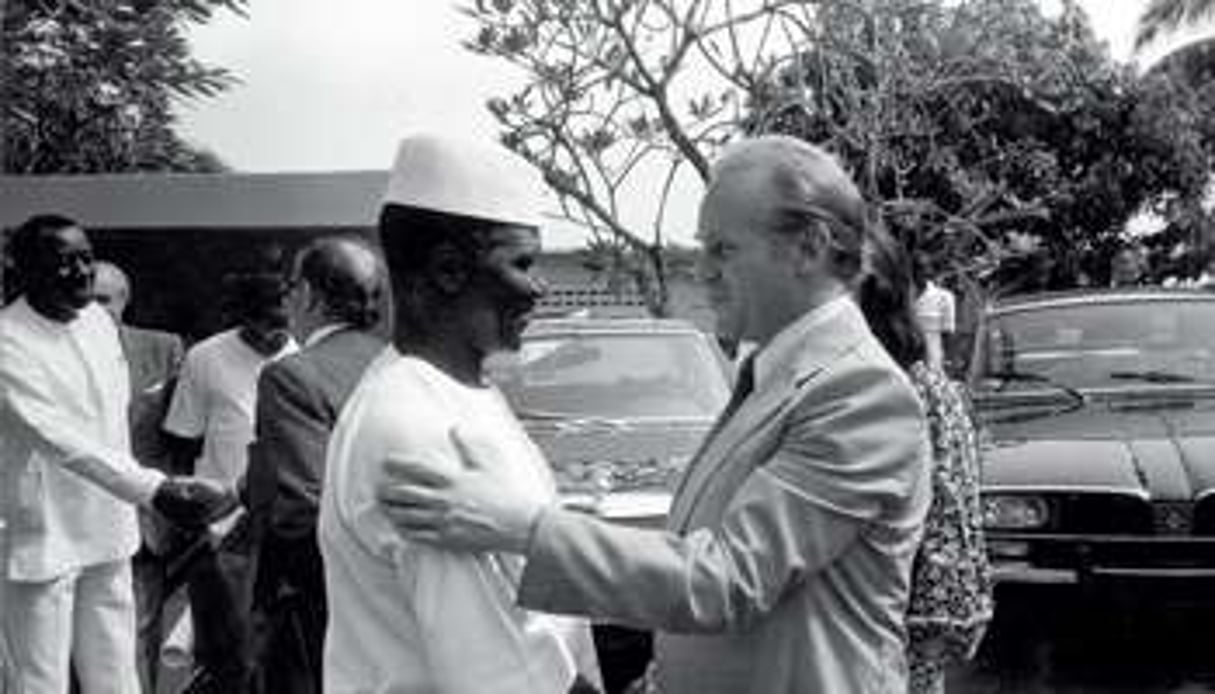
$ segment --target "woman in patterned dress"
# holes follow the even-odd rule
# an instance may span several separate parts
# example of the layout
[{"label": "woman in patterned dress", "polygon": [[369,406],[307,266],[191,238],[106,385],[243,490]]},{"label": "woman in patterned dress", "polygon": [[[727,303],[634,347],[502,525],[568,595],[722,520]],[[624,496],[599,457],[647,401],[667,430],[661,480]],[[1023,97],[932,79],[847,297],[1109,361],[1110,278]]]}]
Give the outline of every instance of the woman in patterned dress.
[{"label": "woman in patterned dress", "polygon": [[908,632],[909,691],[913,694],[944,693],[947,666],[969,660],[977,649],[993,611],[991,575],[984,542],[979,491],[979,447],[973,413],[960,385],[926,362],[923,336],[915,320],[913,286],[908,257],[899,243],[878,228],[867,242],[864,274],[858,289],[858,299],[873,332],[910,376],[920,394],[929,423],[933,450],[933,500],[925,524],[922,542],[913,567],[907,622]]}]

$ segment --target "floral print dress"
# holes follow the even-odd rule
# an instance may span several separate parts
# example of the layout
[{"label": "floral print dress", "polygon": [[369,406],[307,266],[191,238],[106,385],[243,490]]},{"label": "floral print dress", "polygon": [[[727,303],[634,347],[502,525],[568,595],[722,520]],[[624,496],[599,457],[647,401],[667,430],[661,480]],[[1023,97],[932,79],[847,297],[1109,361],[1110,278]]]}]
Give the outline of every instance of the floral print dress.
[{"label": "floral print dress", "polygon": [[933,449],[933,500],[926,520],[921,545],[913,567],[907,622],[909,640],[910,692],[944,692],[945,670],[949,664],[969,660],[975,653],[993,613],[992,580],[984,540],[979,489],[980,474],[978,434],[969,401],[960,386],[937,369],[918,361],[908,370],[926,409]]}]

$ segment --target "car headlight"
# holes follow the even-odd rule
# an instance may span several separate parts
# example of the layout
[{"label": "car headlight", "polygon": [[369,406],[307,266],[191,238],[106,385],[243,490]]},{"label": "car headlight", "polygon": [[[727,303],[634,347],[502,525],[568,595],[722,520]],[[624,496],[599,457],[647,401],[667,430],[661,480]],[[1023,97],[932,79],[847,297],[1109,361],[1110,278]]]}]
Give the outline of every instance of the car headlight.
[{"label": "car headlight", "polygon": [[1046,500],[1042,497],[1030,495],[1014,495],[995,494],[982,497],[983,526],[990,529],[1037,529],[1046,526],[1050,519],[1050,508]]}]

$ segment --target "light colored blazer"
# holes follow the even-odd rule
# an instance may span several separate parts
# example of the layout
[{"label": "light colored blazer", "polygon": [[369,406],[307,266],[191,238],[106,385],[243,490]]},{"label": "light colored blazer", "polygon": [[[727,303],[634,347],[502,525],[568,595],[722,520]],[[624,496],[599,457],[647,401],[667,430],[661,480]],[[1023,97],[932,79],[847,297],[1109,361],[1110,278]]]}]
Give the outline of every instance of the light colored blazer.
[{"label": "light colored blazer", "polygon": [[520,605],[533,609],[583,614],[656,628],[656,673],[661,690],[670,694],[879,693],[906,691],[903,620],[912,561],[929,498],[929,444],[922,410],[912,385],[871,334],[858,308],[847,298],[828,318],[809,322],[809,315],[788,328],[782,357],[764,366],[754,391],[730,419],[718,423],[680,482],[665,534],[615,526],[571,511],[546,510],[538,521],[519,595]]}]

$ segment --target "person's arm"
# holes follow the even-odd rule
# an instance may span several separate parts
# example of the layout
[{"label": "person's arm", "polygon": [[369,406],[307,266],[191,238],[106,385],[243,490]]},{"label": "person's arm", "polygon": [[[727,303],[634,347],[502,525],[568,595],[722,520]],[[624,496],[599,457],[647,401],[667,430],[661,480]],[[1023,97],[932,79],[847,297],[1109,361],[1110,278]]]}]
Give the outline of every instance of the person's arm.
[{"label": "person's arm", "polygon": [[942,287],[942,318],[940,335],[943,361],[942,367],[949,373],[957,369],[965,355],[964,336],[957,334],[957,304],[955,292]]},{"label": "person's arm", "polygon": [[0,340],[0,410],[7,412],[5,419],[35,440],[51,454],[45,457],[49,462],[60,465],[123,500],[139,506],[153,508],[175,522],[184,525],[200,525],[231,503],[222,488],[202,480],[167,477],[164,472],[138,464],[132,453],[96,440],[64,414],[64,410],[41,376],[42,363],[13,340]]},{"label": "person's arm", "polygon": [[149,505],[159,485],[167,478],[162,472],[141,466],[130,452],[98,440],[75,424],[41,375],[44,367],[36,357],[14,340],[0,340],[0,407],[9,412],[8,419],[35,439],[44,448],[51,452],[47,459],[66,468],[101,487],[120,499],[139,505]]},{"label": "person's arm", "polygon": [[848,552],[866,526],[879,516],[884,504],[906,502],[926,450],[926,433],[919,405],[910,391],[887,376],[872,383],[835,383],[809,396],[793,413],[781,444],[764,464],[748,477],[732,501],[719,528],[703,528],[685,536],[621,527],[574,512],[550,508],[542,512],[533,529],[526,569],[518,597],[521,607],[552,612],[581,614],[676,632],[716,632],[743,629],[773,608],[782,597]]},{"label": "person's arm", "polygon": [[174,474],[183,475],[193,474],[195,462],[202,452],[204,439],[180,437],[162,429],[167,458],[169,462],[170,469]]},{"label": "person's arm", "polygon": [[187,352],[182,362],[164,419],[161,425],[172,470],[180,474],[192,474],[197,460],[203,451],[207,412],[204,379],[201,373],[202,366],[192,352]]}]

